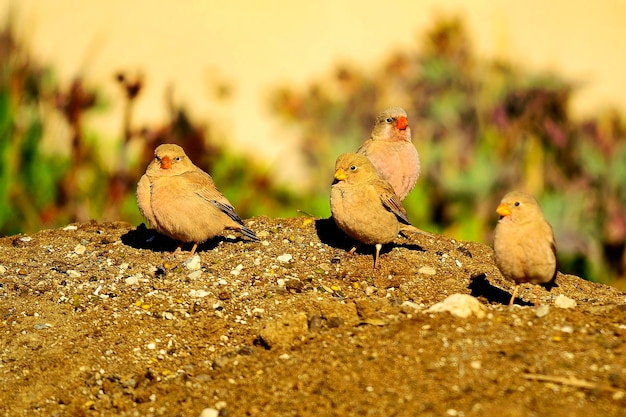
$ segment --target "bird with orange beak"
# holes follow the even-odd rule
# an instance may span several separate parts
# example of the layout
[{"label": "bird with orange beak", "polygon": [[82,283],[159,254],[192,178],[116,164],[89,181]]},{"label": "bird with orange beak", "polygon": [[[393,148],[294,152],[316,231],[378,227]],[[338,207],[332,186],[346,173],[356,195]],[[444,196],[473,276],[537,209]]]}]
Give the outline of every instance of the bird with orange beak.
[{"label": "bird with orange beak", "polygon": [[[335,166],[334,181],[331,188],[330,203],[332,217],[339,228],[349,236],[361,243],[375,246],[374,270],[377,268],[379,256],[382,245],[392,241],[402,232],[429,234],[411,225],[402,204],[390,184],[379,176],[375,168],[366,156],[354,153],[344,153],[337,158]],[[353,254],[357,248],[358,244],[348,253]]]},{"label": "bird with orange beak", "polygon": [[154,150],[155,157],[140,180],[137,187],[137,201],[141,213],[156,230],[165,235],[182,242],[175,252],[180,252],[183,242],[194,242],[189,257],[193,256],[199,243],[219,235],[226,229],[236,230],[251,239],[258,240],[254,232],[245,225],[228,200],[217,189],[211,176],[193,164],[180,146],[173,144],[162,144]]},{"label": "bird with orange beak", "polygon": [[500,217],[495,230],[494,245],[495,259],[496,263],[504,277],[515,282],[515,287],[509,305],[513,304],[520,283],[528,283],[535,284],[535,305],[539,305],[539,284],[549,289],[554,285],[557,273],[557,265],[556,244],[552,228],[546,220],[538,203],[531,195],[518,191],[513,191],[506,194],[502,199],[496,210]]},{"label": "bird with orange beak", "polygon": [[357,153],[365,156],[372,162],[381,178],[389,182],[393,188],[395,193],[402,202],[415,185],[420,173],[420,165],[419,154],[413,144],[406,111],[400,107],[391,107],[381,112],[377,117],[370,138],[362,144]]}]

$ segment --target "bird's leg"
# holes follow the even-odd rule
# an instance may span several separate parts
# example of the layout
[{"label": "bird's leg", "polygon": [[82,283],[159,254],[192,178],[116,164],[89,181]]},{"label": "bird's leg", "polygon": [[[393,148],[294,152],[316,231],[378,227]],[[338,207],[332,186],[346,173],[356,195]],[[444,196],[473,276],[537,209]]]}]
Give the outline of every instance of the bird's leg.
[{"label": "bird's leg", "polygon": [[192,258],[198,246],[198,242],[194,242],[194,244],[188,257],[188,259]]},{"label": "bird's leg", "polygon": [[375,247],[376,250],[375,255],[374,265],[373,269],[375,270],[377,267],[379,256],[380,251],[382,247],[382,244],[376,244]]},{"label": "bird's leg", "polygon": [[513,305],[515,297],[517,293],[519,286],[519,284],[516,284],[513,291],[512,296],[509,303],[509,306]]},{"label": "bird's leg", "polygon": [[535,306],[539,306],[540,302],[539,301],[539,286],[537,283],[535,286],[535,293],[536,297],[535,302]]},{"label": "bird's leg", "polygon": [[352,256],[360,246],[361,244],[361,242],[358,242],[348,253],[348,255]]},{"label": "bird's leg", "polygon": [[181,242],[180,245],[178,245],[177,249],[174,251],[173,256],[175,257],[181,252],[183,244],[185,243],[183,242]]}]

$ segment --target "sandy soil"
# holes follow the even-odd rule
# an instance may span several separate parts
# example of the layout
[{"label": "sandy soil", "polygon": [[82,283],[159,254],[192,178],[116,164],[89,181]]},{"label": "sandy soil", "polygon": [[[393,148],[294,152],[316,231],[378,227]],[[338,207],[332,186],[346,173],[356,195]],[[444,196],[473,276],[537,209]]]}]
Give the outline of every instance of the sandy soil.
[{"label": "sandy soil", "polygon": [[[533,288],[522,286],[517,306],[506,306],[513,286],[499,275],[490,246],[438,237],[399,238],[383,252],[379,271],[373,271],[373,250],[364,246],[354,257],[346,254],[352,242],[336,229],[331,220],[306,218],[276,219],[257,217],[246,222],[262,239],[257,243],[229,235],[200,245],[199,257],[185,263],[186,255],[172,256],[177,243],[144,228],[122,223],[87,223],[0,239],[0,415],[13,416],[322,416],[619,416],[626,410],[626,295],[616,289],[560,273],[551,292],[541,289],[542,307],[532,307]],[[427,310],[454,293],[473,296],[479,307],[467,317]]]}]

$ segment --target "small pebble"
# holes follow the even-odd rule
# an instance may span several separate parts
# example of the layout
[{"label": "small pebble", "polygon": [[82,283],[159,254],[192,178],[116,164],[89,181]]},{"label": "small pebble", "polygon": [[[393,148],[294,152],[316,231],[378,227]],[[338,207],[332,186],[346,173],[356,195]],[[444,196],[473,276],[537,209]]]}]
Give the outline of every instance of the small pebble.
[{"label": "small pebble", "polygon": [[135,275],[131,276],[130,276],[124,280],[127,285],[133,285],[138,283],[139,279],[139,277]]},{"label": "small pebble", "polygon": [[241,270],[243,269],[243,265],[241,264],[237,265],[233,270],[230,271],[231,274],[236,276],[240,274]]},{"label": "small pebble", "polygon": [[188,278],[192,280],[196,280],[202,277],[202,270],[198,269],[199,270],[196,270],[187,275]]},{"label": "small pebble", "polygon": [[556,298],[554,302],[555,307],[566,309],[570,309],[576,307],[577,304],[575,300],[561,294],[556,297]]},{"label": "small pebble", "polygon": [[32,238],[28,236],[23,236],[25,237],[21,237],[19,240],[23,242],[29,242],[33,239]]},{"label": "small pebble", "polygon": [[85,253],[86,249],[85,245],[79,244],[74,248],[74,252],[79,255],[81,255]]},{"label": "small pebble", "polygon": [[449,312],[456,317],[465,318],[474,315],[479,318],[482,318],[486,316],[486,307],[472,295],[455,293],[449,296],[443,301],[430,307],[426,312]]},{"label": "small pebble", "polygon": [[542,304],[536,310],[536,314],[535,312],[536,317],[540,318],[545,316],[549,314],[549,307],[548,305]]},{"label": "small pebble", "polygon": [[72,269],[68,270],[67,270],[66,274],[67,273],[70,277],[75,278],[81,277],[81,273],[75,270],[70,270]]},{"label": "small pebble", "polygon": [[65,227],[61,230],[67,231],[71,231],[76,230],[79,228],[75,225],[69,225]]},{"label": "small pebble", "polygon": [[201,259],[199,255],[195,253],[192,257],[183,262],[183,266],[189,270],[194,271],[198,271],[201,267]]},{"label": "small pebble", "polygon": [[0,265],[0,274],[4,274],[7,270],[7,268],[2,265]]},{"label": "small pebble", "polygon": [[219,412],[217,409],[211,408],[206,408],[202,410],[199,417],[217,417],[219,416]]},{"label": "small pebble", "polygon": [[53,326],[47,323],[43,323],[45,324],[35,324],[34,327],[35,330],[43,330],[48,329],[52,327]]},{"label": "small pebble", "polygon": [[190,294],[191,297],[200,298],[206,297],[206,296],[210,295],[210,292],[201,289],[199,290],[195,290],[191,289],[189,294]]},{"label": "small pebble", "polygon": [[418,271],[418,273],[426,275],[431,275],[431,276],[436,274],[436,270],[434,268],[426,266],[422,266]]},{"label": "small pebble", "polygon": [[284,253],[286,254],[279,255],[277,258],[277,260],[283,263],[286,263],[292,260],[292,255],[290,254]]}]

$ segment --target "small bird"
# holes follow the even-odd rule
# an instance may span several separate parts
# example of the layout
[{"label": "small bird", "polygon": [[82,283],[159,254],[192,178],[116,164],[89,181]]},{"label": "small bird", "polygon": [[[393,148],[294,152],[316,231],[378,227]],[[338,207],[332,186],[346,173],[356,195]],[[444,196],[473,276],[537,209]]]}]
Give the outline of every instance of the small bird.
[{"label": "small bird", "polygon": [[137,187],[137,201],[141,213],[157,231],[181,242],[175,253],[179,252],[184,243],[193,241],[194,245],[188,257],[192,257],[199,243],[219,235],[226,229],[233,229],[254,240],[258,240],[254,232],[243,224],[232,205],[217,189],[211,176],[193,164],[182,148],[175,144],[162,144],[154,150],[155,159],[148,165],[146,172],[141,178]]},{"label": "small bird", "polygon": [[532,195],[518,191],[513,191],[506,194],[502,199],[496,210],[500,217],[495,229],[494,248],[496,263],[504,277],[516,283],[509,305],[513,304],[520,283],[534,283],[536,296],[535,305],[539,305],[539,284],[550,290],[556,278],[557,270],[556,244],[552,228],[545,219],[538,203]]},{"label": "small bird", "polygon": [[[337,158],[335,166],[334,179],[331,189],[330,202],[332,216],[337,226],[349,236],[361,243],[375,246],[376,250],[374,264],[374,270],[378,264],[379,254],[383,244],[388,243],[395,239],[400,232],[410,232],[431,235],[411,225],[402,204],[390,184],[379,176],[375,168],[367,157],[354,153],[344,153]],[[357,248],[358,244],[348,252],[352,255]]]},{"label": "small bird", "polygon": [[396,194],[401,201],[412,191],[420,174],[420,164],[419,155],[412,142],[411,133],[406,112],[400,107],[391,107],[380,113],[377,117],[370,139],[366,140],[356,152],[366,156],[372,162],[380,176],[391,184]]}]

